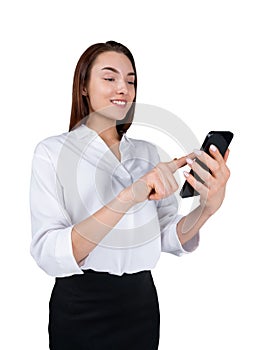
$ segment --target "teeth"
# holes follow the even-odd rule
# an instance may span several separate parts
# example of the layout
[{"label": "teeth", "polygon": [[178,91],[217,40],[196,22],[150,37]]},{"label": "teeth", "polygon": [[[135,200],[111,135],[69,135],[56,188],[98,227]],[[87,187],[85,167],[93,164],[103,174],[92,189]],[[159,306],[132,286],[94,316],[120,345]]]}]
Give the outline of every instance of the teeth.
[{"label": "teeth", "polygon": [[121,101],[113,100],[112,103],[120,105],[124,105],[127,103],[125,101]]}]

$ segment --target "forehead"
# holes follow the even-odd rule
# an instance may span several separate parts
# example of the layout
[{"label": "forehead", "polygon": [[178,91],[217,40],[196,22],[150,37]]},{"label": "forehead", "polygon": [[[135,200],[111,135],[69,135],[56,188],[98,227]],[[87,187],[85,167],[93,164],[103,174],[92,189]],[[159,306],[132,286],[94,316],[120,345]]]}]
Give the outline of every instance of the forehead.
[{"label": "forehead", "polygon": [[125,73],[132,72],[134,71],[131,63],[128,57],[122,53],[120,53],[109,51],[111,52],[106,52],[99,54],[93,65],[92,70],[99,70],[105,67],[110,66],[117,69],[117,70],[122,71]]}]

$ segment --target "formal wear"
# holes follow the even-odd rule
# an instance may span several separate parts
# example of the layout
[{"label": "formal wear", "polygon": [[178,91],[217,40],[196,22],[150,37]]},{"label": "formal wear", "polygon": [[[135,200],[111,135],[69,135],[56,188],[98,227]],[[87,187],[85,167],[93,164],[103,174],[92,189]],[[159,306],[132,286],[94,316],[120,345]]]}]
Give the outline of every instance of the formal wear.
[{"label": "formal wear", "polygon": [[[137,204],[127,211],[119,221],[79,265],[73,256],[71,233],[73,226],[91,215],[108,203],[122,191],[154,167],[160,160],[156,145],[146,141],[130,138],[124,133],[119,145],[120,161],[96,132],[82,123],[72,131],[46,138],[36,145],[32,161],[32,172],[30,186],[30,203],[32,230],[31,254],[39,266],[48,274],[57,278],[50,301],[50,316],[49,329],[51,349],[107,349],[111,342],[116,345],[115,349],[122,348],[122,341],[127,349],[141,349],[139,341],[144,334],[151,334],[142,340],[142,349],[156,349],[159,330],[159,310],[156,290],[150,272],[155,266],[162,251],[179,256],[191,252],[199,245],[199,233],[185,245],[181,245],[176,232],[176,226],[181,217],[178,213],[177,199],[174,194],[161,200],[148,200]],[[73,347],[62,347],[62,339]]]},{"label": "formal wear", "polygon": [[91,270],[87,270],[81,275],[76,274],[71,276],[57,278],[53,290],[50,301],[49,327],[50,345],[50,350],[105,350],[109,349],[122,350],[158,350],[160,318],[158,299],[155,286],[150,271],[143,271],[131,274],[125,273],[121,276]]}]

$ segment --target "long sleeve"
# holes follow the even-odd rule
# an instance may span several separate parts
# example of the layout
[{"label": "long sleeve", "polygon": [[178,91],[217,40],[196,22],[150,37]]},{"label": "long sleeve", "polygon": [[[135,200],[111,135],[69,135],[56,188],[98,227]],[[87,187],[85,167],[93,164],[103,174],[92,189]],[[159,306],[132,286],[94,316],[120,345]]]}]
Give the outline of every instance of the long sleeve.
[{"label": "long sleeve", "polygon": [[[178,204],[177,199],[174,193],[173,194],[163,199],[156,202],[158,216],[159,220],[161,235],[161,248],[162,252],[171,253],[178,256],[194,251],[198,246],[200,237],[199,232],[191,239],[189,241],[182,245],[179,240],[176,229],[177,223],[182,219],[183,215],[178,214]],[[154,157],[153,162],[155,166],[160,161],[160,157],[155,145],[153,145],[154,149],[153,156]]]},{"label": "long sleeve", "polygon": [[73,225],[70,218],[63,205],[63,190],[57,178],[55,169],[50,156],[44,145],[38,144],[33,155],[32,165],[32,169],[30,185],[30,207],[31,217],[32,239],[30,250],[31,254],[37,263],[47,274],[57,277],[83,273],[76,261],[73,255],[71,237],[71,233]]},{"label": "long sleeve", "polygon": [[160,226],[161,234],[161,248],[162,252],[171,253],[178,256],[191,252],[196,249],[199,243],[199,232],[189,241],[182,245],[179,240],[176,229],[176,226],[183,216],[178,214],[178,205],[177,200],[175,194],[173,194],[161,200],[157,201],[157,209]]}]

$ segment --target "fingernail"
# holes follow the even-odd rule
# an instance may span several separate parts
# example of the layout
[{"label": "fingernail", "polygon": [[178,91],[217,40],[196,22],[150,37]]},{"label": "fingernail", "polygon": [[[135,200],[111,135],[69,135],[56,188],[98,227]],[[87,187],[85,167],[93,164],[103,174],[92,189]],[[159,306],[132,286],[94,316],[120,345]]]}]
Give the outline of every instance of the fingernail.
[{"label": "fingernail", "polygon": [[184,171],[183,173],[186,178],[188,178],[190,174],[188,172]]},{"label": "fingernail", "polygon": [[189,158],[186,158],[186,162],[191,165],[193,162],[193,160]]},{"label": "fingernail", "polygon": [[216,146],[212,144],[211,143],[210,148],[214,153],[217,149]]},{"label": "fingernail", "polygon": [[202,151],[198,149],[194,149],[193,152],[194,153],[198,156],[200,156],[202,153]]}]

